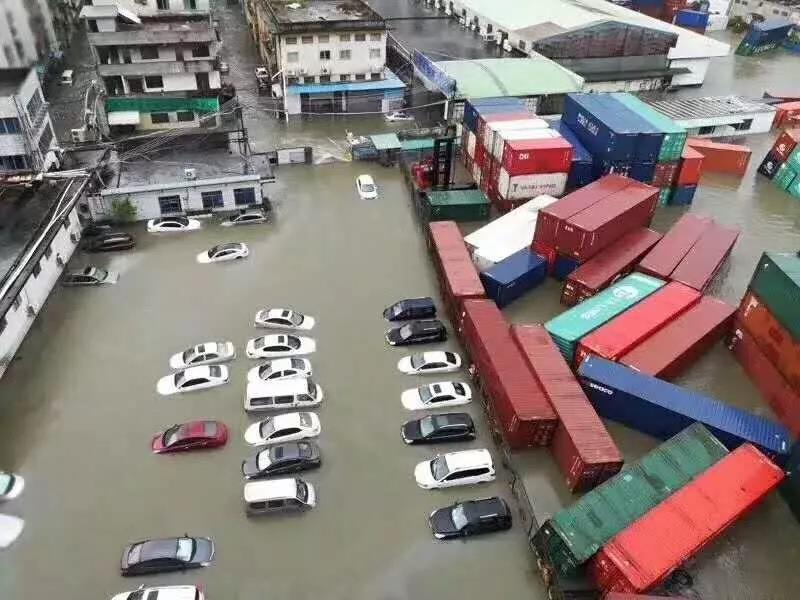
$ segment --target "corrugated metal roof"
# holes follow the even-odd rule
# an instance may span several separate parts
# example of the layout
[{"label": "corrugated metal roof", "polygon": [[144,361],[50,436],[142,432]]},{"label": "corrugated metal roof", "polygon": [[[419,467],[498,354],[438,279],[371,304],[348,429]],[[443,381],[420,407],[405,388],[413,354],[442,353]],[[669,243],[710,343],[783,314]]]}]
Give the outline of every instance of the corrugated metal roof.
[{"label": "corrugated metal roof", "polygon": [[420,138],[418,139],[412,139],[401,141],[401,146],[403,151],[411,151],[431,149],[434,147],[434,138]]},{"label": "corrugated metal roof", "polygon": [[689,98],[654,101],[647,101],[650,105],[661,113],[675,120],[686,120],[716,117],[774,112],[775,108],[762,102],[739,96],[731,96]]},{"label": "corrugated metal roof", "polygon": [[389,133],[387,134],[379,134],[371,135],[370,138],[373,144],[377,150],[389,150],[401,148],[401,143],[396,134],[394,133]]}]

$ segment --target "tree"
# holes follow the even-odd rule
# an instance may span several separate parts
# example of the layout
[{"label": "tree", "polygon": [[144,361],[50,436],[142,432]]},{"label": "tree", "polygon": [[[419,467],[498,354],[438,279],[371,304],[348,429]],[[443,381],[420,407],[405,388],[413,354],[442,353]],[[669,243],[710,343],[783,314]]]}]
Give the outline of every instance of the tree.
[{"label": "tree", "polygon": [[127,198],[120,200],[114,200],[112,203],[112,217],[114,221],[121,223],[128,223],[136,220],[137,214],[137,207]]}]

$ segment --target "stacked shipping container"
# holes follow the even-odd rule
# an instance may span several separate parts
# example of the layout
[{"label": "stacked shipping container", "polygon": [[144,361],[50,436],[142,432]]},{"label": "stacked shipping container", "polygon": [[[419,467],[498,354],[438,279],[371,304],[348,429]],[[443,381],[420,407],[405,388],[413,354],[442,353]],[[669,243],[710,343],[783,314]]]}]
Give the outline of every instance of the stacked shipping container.
[{"label": "stacked shipping container", "polygon": [[789,129],[784,131],[779,135],[771,149],[767,154],[758,169],[759,173],[765,176],[780,188],[787,191],[794,197],[800,199],[800,129]]}]

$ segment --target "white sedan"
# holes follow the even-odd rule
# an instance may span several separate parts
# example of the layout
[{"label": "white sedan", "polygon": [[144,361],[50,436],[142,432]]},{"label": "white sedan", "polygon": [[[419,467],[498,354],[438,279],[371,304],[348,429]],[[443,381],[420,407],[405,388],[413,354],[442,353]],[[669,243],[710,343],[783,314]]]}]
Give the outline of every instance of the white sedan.
[{"label": "white sedan", "polygon": [[157,392],[162,395],[170,395],[220,386],[229,382],[229,371],[227,366],[221,365],[191,367],[163,377],[157,382]]},{"label": "white sedan", "polygon": [[401,395],[401,403],[407,410],[422,410],[450,406],[462,405],[471,402],[472,392],[468,384],[460,382],[445,381],[421,386],[404,391]]},{"label": "white sedan", "polygon": [[0,549],[10,546],[20,535],[24,527],[24,520],[15,516],[0,514]]},{"label": "white sedan", "polygon": [[495,471],[490,453],[485,449],[476,449],[453,452],[437,456],[432,459],[418,463],[414,470],[414,477],[419,487],[426,489],[445,488],[493,481],[495,477]]},{"label": "white sedan", "polygon": [[0,471],[0,502],[17,498],[22,492],[25,486],[25,481],[21,476],[13,473]]},{"label": "white sedan", "polygon": [[199,253],[196,258],[198,263],[205,264],[231,261],[246,258],[249,254],[249,250],[246,244],[238,242],[231,242],[217,245],[204,252]]},{"label": "white sedan", "polygon": [[316,348],[316,344],[315,340],[309,337],[283,334],[273,334],[255,338],[248,340],[246,347],[246,353],[249,358],[276,358],[309,354],[315,352]]},{"label": "white sedan", "polygon": [[271,328],[303,330],[310,330],[315,326],[315,321],[314,317],[290,309],[282,308],[267,308],[258,311],[255,315],[254,322],[254,326],[258,327]]},{"label": "white sedan", "polygon": [[461,367],[462,363],[461,357],[457,353],[446,351],[431,351],[403,357],[397,364],[398,369],[403,373],[411,375],[433,373],[455,372]]},{"label": "white sedan", "polygon": [[366,174],[358,175],[356,182],[356,188],[360,198],[365,200],[376,199],[378,195],[376,186],[372,177]]},{"label": "white sedan", "polygon": [[389,122],[403,122],[414,121],[415,119],[413,116],[403,111],[395,111],[390,113],[385,114],[385,120]]},{"label": "white sedan", "polygon": [[249,370],[247,376],[247,381],[252,382],[262,380],[273,380],[286,379],[300,377],[312,377],[312,366],[309,360],[301,358],[281,358],[268,361]]},{"label": "white sedan", "polygon": [[179,232],[186,231],[195,231],[201,228],[200,220],[179,216],[173,217],[161,217],[147,221],[147,231],[151,233]]},{"label": "white sedan", "polygon": [[136,590],[128,591],[112,596],[111,600],[157,600],[197,600],[204,600],[205,597],[202,589],[193,585],[156,586],[148,587],[142,585]]},{"label": "white sedan", "polygon": [[220,363],[231,361],[236,357],[235,348],[232,342],[226,341],[213,341],[196,345],[172,356],[169,360],[169,366],[173,369],[184,369],[188,367]]},{"label": "white sedan", "polygon": [[248,444],[255,446],[263,446],[281,442],[296,441],[318,437],[321,432],[321,426],[319,418],[315,413],[307,412],[293,412],[276,415],[253,424],[245,430],[244,439]]}]

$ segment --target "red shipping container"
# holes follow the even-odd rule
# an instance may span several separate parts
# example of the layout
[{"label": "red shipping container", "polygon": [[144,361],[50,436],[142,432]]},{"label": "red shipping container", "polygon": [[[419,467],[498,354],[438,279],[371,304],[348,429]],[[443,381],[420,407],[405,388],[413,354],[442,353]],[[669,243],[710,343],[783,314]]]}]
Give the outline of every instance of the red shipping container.
[{"label": "red shipping container", "polygon": [[474,364],[478,386],[483,392],[506,442],[513,449],[550,445],[557,424],[557,418],[541,387],[528,369],[524,358],[512,340],[509,325],[502,313],[492,300],[469,300],[464,302],[459,325],[462,337]]},{"label": "red shipping container", "polygon": [[487,124],[496,122],[529,119],[535,117],[535,114],[529,111],[515,109],[507,113],[490,113],[486,115],[478,115],[477,137],[478,141],[486,146]]},{"label": "red shipping container", "polygon": [[668,380],[678,376],[684,369],[692,364],[714,344],[725,337],[736,309],[732,306],[712,297],[704,296],[694,305],[660,330],[642,342],[620,358],[619,362],[635,370],[663,379]]},{"label": "red shipping container", "polygon": [[556,202],[539,211],[534,234],[534,244],[538,243],[540,247],[555,248],[555,240],[561,226],[566,220],[586,209],[610,195],[628,187],[634,181],[626,177],[618,175],[608,175],[565,196]]},{"label": "red shipping container", "polygon": [[637,267],[636,270],[652,276],[667,279],[706,230],[710,227],[713,222],[712,218],[690,214],[684,214],[663,237],[659,243],[644,257]]},{"label": "red shipping container", "polygon": [[654,171],[652,182],[652,185],[656,187],[671,187],[674,183],[678,174],[679,162],[664,162],[656,164]]},{"label": "red shipping container", "polygon": [[482,171],[486,161],[487,154],[485,146],[483,144],[477,143],[475,147],[474,162]]},{"label": "red shipping container", "polygon": [[683,186],[698,185],[701,177],[704,158],[703,154],[686,145],[683,150],[676,181],[677,186]]},{"label": "red shipping container", "polygon": [[686,140],[688,145],[704,155],[704,170],[708,172],[715,172],[743,176],[747,169],[752,152],[750,148],[739,145],[717,143],[704,139],[691,137]]},{"label": "red shipping container", "polygon": [[774,122],[775,127],[791,126],[800,120],[800,102],[796,101],[773,105],[776,109],[776,114]]},{"label": "red shipping container", "polygon": [[749,377],[783,425],[788,428],[795,437],[800,436],[800,395],[783,376],[762,350],[755,339],[737,318],[733,333],[729,341],[729,346],[734,355]]},{"label": "red shipping container", "polygon": [[782,132],[778,137],[772,148],[772,152],[776,154],[782,161],[786,161],[800,142],[800,129],[789,129]]},{"label": "red shipping container", "polygon": [[578,303],[604,289],[621,277],[631,273],[636,263],[662,238],[661,234],[646,228],[639,228],[625,235],[598,255],[581,265],[568,276],[562,289],[561,303],[570,306]]},{"label": "red shipping container", "polygon": [[471,158],[466,154],[463,155],[464,160],[464,164],[465,168],[470,175],[471,176],[473,176],[473,159]]},{"label": "red shipping container", "polygon": [[553,138],[505,141],[501,162],[510,176],[532,174],[569,172],[571,164],[573,151],[572,146],[565,138]]},{"label": "red shipping container", "polygon": [[649,225],[656,208],[660,189],[638,182],[634,182],[623,190],[609,196],[566,221],[560,229],[556,237],[555,250],[560,253],[583,262],[589,259],[627,233],[637,228]]},{"label": "red shipping container", "polygon": [[567,487],[573,492],[589,490],[619,472],[623,464],[623,457],[589,400],[545,328],[540,325],[515,326],[511,328],[513,338],[559,419],[550,450],[565,477]]},{"label": "red shipping container", "polygon": [[461,304],[465,299],[485,297],[485,292],[477,271],[467,249],[457,224],[452,221],[439,221],[429,223],[429,245],[434,255],[434,262],[439,278],[443,299],[450,314],[457,322],[453,324],[458,327],[457,319],[461,311]]},{"label": "red shipping container", "polygon": [[580,364],[588,355],[593,354],[611,361],[615,361],[662,328],[699,301],[701,295],[696,290],[678,283],[671,282],[607,323],[581,339],[576,352],[576,366]]},{"label": "red shipping container", "polygon": [[729,255],[739,235],[739,230],[727,229],[714,223],[705,231],[697,242],[689,251],[670,276],[672,280],[681,282],[700,291],[704,291],[710,284]]},{"label": "red shipping container", "polygon": [[602,592],[646,592],[661,583],[677,568],[719,537],[725,530],[747,514],[781,483],[785,473],[751,444],[743,444],[651,510],[604,545],[588,564],[588,571]]},{"label": "red shipping container", "polygon": [[670,597],[623,593],[611,592],[604,597],[604,600],[688,600],[683,597],[668,596]]}]

